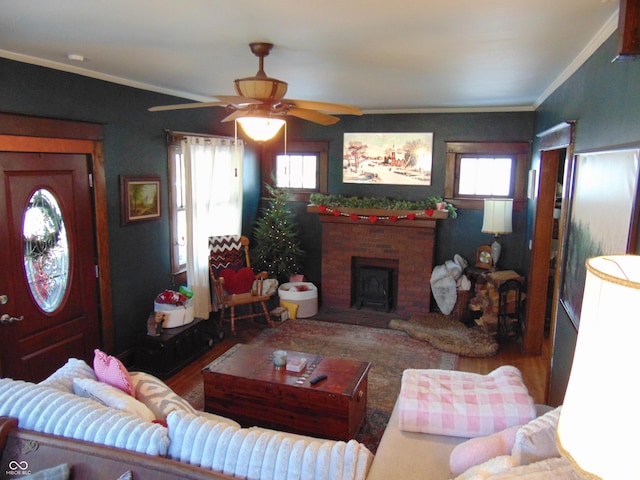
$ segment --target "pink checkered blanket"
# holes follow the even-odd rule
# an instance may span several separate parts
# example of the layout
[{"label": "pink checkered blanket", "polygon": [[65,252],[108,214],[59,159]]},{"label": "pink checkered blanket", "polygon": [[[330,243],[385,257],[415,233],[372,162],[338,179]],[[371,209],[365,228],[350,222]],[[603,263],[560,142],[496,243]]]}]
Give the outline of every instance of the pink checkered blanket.
[{"label": "pink checkered blanket", "polygon": [[407,431],[437,434],[470,438],[488,435],[512,426],[525,424],[534,418],[536,413],[535,404],[523,381],[521,373],[515,366],[502,366],[486,375],[464,372],[432,369],[428,370],[410,369],[404,371],[399,399],[399,429]]}]

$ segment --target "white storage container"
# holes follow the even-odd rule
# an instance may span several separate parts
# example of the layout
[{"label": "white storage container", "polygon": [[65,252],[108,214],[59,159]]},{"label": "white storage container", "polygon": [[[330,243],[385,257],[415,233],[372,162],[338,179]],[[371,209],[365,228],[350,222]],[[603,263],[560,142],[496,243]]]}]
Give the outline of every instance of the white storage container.
[{"label": "white storage container", "polygon": [[162,328],[174,328],[190,324],[194,319],[194,307],[192,299],[188,299],[183,306],[178,306],[171,304],[166,304],[154,302],[154,311],[156,314],[160,313],[164,314],[165,318],[164,322],[162,324]]},{"label": "white storage container", "polygon": [[[291,282],[280,285],[278,291],[279,299],[299,305],[296,318],[305,318],[314,316],[318,310],[318,291],[316,286],[310,282]],[[296,286],[303,286],[307,289],[301,291],[296,289]]]}]

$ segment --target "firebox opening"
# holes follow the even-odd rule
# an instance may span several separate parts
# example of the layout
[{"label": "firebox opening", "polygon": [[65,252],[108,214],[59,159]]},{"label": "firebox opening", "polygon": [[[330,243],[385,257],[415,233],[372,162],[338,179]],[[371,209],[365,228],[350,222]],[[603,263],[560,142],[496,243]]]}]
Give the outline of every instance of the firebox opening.
[{"label": "firebox opening", "polygon": [[352,257],[352,264],[351,273],[352,305],[356,308],[370,308],[389,312],[396,309],[398,276],[398,260],[360,257]]}]

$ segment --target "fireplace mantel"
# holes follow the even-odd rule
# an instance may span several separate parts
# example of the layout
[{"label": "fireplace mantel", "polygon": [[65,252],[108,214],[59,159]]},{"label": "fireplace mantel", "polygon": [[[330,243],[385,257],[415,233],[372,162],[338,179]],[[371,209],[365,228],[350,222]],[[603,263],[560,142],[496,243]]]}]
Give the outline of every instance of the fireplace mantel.
[{"label": "fireplace mantel", "polygon": [[378,209],[355,208],[341,207],[328,207],[316,205],[307,205],[307,213],[319,213],[321,222],[342,223],[356,223],[379,224],[390,226],[417,227],[418,228],[435,228],[435,224],[436,220],[447,219],[449,216],[447,210],[400,210]]}]

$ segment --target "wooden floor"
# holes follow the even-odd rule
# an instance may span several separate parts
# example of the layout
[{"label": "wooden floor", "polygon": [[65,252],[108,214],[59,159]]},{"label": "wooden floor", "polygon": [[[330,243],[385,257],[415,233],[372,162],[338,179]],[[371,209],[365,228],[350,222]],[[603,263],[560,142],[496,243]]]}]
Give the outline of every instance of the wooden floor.
[{"label": "wooden floor", "polygon": [[[485,374],[502,365],[512,365],[520,369],[530,393],[536,403],[546,403],[548,376],[550,361],[551,339],[545,339],[542,355],[538,356],[527,355],[523,354],[518,343],[511,340],[501,342],[498,354],[491,357],[481,358],[459,357],[457,370]],[[183,395],[189,392],[202,382],[201,370],[213,360],[237,343],[248,343],[255,334],[267,326],[254,324],[250,320],[237,323],[238,336],[233,337],[225,326],[225,338],[221,341],[216,343],[211,350],[172,377],[165,381],[178,395]],[[360,312],[349,311],[348,319],[337,314],[332,316],[335,321],[373,326],[381,328],[385,328],[389,321],[390,314],[364,311]],[[322,321],[327,321],[323,315]]]}]

